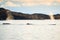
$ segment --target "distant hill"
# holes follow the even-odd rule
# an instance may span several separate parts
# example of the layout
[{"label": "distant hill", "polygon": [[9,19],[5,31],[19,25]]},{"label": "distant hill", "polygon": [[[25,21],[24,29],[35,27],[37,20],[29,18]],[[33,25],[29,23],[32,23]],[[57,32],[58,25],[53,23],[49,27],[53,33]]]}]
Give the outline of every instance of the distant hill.
[{"label": "distant hill", "polygon": [[56,19],[60,19],[60,14],[55,14],[54,17]]},{"label": "distant hill", "polygon": [[[32,20],[36,20],[40,19],[41,20],[46,19],[50,19],[49,15],[44,14],[40,13],[27,14],[20,12],[14,12],[7,9],[1,8],[0,9],[0,20],[12,20],[10,19],[15,20],[30,20],[28,19]],[[60,19],[60,14],[56,14],[58,15],[54,15],[55,19]]]}]

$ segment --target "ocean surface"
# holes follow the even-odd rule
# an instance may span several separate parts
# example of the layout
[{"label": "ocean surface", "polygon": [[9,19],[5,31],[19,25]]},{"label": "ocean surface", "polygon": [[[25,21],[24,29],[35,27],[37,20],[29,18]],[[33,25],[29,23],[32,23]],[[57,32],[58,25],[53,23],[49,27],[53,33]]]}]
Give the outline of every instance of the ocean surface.
[{"label": "ocean surface", "polygon": [[[60,20],[8,20],[6,21],[0,21],[0,40],[60,40]],[[4,23],[11,23],[9,25],[5,24],[1,24]],[[30,24],[27,24],[28,23]]]}]

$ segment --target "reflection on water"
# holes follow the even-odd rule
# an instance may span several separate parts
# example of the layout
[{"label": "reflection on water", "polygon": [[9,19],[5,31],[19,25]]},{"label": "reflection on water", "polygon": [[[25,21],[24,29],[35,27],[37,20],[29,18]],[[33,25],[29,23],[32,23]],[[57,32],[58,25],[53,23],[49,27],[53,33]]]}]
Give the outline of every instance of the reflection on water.
[{"label": "reflection on water", "polygon": [[0,40],[60,40],[60,35],[59,37],[60,33],[60,29],[59,25],[45,25],[47,24],[43,25],[42,24],[40,25],[0,25]]}]

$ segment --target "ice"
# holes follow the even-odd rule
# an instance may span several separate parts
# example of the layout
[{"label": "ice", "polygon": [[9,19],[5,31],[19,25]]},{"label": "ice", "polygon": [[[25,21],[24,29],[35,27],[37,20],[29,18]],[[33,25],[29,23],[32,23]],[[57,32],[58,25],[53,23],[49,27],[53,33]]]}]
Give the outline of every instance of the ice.
[{"label": "ice", "polygon": [[[60,21],[59,23],[60,20],[53,20],[55,21],[47,20],[10,20],[6,21],[1,22],[3,21],[0,22],[0,23],[7,22],[11,23],[11,25],[6,25],[0,24],[0,40],[60,40]],[[32,23],[32,25],[28,25],[25,23]],[[57,25],[52,25],[55,24]]]}]

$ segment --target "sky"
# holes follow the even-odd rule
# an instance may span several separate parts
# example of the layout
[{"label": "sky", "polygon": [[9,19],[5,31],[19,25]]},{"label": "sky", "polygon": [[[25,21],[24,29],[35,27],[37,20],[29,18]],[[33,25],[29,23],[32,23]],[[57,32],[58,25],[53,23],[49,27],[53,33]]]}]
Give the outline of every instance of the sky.
[{"label": "sky", "polygon": [[27,14],[37,13],[50,14],[51,13],[56,14],[60,14],[60,0],[0,0],[0,7],[3,7],[10,10],[18,12],[29,13]]}]

